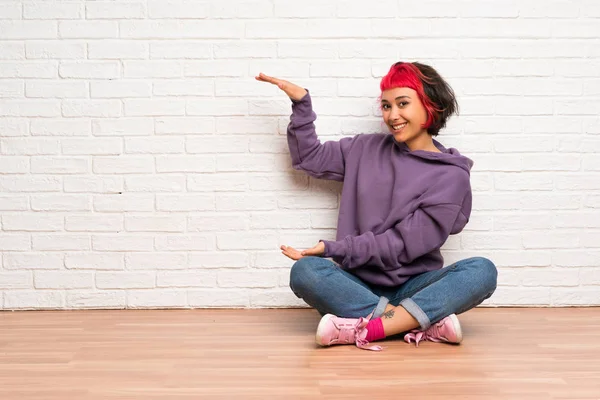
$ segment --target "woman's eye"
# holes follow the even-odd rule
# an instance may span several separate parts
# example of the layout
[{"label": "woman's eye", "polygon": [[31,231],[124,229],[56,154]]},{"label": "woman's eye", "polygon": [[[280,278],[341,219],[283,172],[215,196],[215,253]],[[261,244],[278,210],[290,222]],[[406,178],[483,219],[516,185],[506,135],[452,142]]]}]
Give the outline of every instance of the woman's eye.
[{"label": "woman's eye", "polygon": [[408,102],[400,102],[399,105],[400,107],[404,107],[404,106],[408,105]]},{"label": "woman's eye", "polygon": [[383,104],[385,105],[382,105],[382,109],[389,109],[390,107],[391,106],[387,104]]}]

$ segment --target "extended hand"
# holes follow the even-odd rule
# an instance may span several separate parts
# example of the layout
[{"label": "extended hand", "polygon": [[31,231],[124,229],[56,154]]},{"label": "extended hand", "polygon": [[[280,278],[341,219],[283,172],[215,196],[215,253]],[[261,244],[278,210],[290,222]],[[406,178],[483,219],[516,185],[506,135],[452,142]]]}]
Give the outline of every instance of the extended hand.
[{"label": "extended hand", "polygon": [[268,76],[262,73],[254,78],[259,81],[266,82],[276,85],[290,97],[290,99],[297,101],[301,100],[308,92],[303,88],[288,81]]},{"label": "extended hand", "polygon": [[319,242],[317,245],[310,249],[304,250],[302,252],[291,247],[283,245],[281,246],[282,254],[293,260],[298,260],[305,256],[320,256],[324,254],[325,250],[325,246],[323,242]]}]

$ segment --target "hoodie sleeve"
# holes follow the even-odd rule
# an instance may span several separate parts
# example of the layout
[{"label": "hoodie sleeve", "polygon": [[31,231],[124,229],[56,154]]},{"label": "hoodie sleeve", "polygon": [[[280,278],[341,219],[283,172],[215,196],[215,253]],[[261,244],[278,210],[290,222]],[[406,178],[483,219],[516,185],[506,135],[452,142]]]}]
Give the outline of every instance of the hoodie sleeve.
[{"label": "hoodie sleeve", "polygon": [[314,123],[316,119],[309,92],[300,101],[292,101],[292,111],[291,120],[287,129],[287,137],[293,168],[297,170],[304,170],[308,175],[318,178],[343,181],[345,169],[345,158],[357,137],[349,137],[336,141],[328,141],[322,144],[317,137]]},{"label": "hoodie sleeve", "polygon": [[357,236],[348,236],[341,240],[335,241],[323,241],[325,245],[324,257],[333,257],[340,261],[343,268],[350,269],[364,265],[368,265],[384,269],[396,269],[410,263],[419,257],[441,247],[450,235],[458,233],[462,230],[468,221],[471,209],[471,193],[467,174],[460,174],[466,176],[466,183],[463,177],[460,182],[445,180],[439,184],[433,186],[421,196],[420,205],[414,211],[385,232],[378,234],[367,232]]}]

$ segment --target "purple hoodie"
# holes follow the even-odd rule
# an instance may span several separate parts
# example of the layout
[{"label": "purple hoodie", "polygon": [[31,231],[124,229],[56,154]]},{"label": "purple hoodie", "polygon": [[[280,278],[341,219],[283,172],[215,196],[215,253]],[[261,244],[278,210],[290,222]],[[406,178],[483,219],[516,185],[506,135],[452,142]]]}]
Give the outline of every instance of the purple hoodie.
[{"label": "purple hoodie", "polygon": [[292,101],[292,113],[287,136],[293,167],[317,178],[343,181],[343,185],[336,241],[324,240],[326,257],[330,257],[344,269],[370,284],[385,286],[396,286],[405,282],[411,276],[444,267],[440,248],[451,234],[459,233],[469,220],[472,202],[470,183],[470,172],[473,162],[453,148],[447,149],[434,139],[434,144],[442,153],[421,150],[410,151],[404,143],[396,142],[392,134],[362,134],[322,143],[318,139],[314,124],[317,116],[312,109],[310,94],[298,101]]}]

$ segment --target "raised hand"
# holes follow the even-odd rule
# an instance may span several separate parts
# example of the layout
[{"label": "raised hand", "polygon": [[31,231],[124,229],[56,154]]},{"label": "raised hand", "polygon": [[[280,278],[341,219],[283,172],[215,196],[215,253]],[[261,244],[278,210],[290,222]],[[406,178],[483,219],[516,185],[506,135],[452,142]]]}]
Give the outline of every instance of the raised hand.
[{"label": "raised hand", "polygon": [[320,256],[324,254],[325,250],[325,246],[323,242],[319,242],[317,245],[310,249],[302,251],[297,250],[292,247],[283,245],[280,247],[284,255],[291,259],[296,261],[305,256]]},{"label": "raised hand", "polygon": [[288,81],[268,76],[262,73],[261,73],[255,77],[256,80],[273,84],[277,86],[288,95],[290,99],[297,101],[301,100],[308,92],[303,88]]}]

